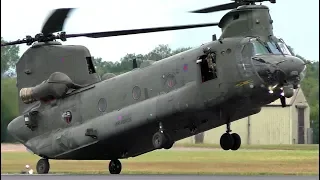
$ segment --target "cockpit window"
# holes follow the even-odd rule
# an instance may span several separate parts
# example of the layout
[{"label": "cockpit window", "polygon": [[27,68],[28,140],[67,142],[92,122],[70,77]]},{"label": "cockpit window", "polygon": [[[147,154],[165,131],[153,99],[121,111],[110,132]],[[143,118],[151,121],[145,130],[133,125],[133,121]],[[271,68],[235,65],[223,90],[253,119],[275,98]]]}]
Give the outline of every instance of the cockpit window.
[{"label": "cockpit window", "polygon": [[278,42],[278,44],[282,52],[286,55],[291,55],[291,53],[285,43],[281,42]]},{"label": "cockpit window", "polygon": [[282,54],[278,49],[275,43],[273,42],[268,41],[267,44],[273,54]]},{"label": "cockpit window", "polygon": [[258,55],[269,54],[271,53],[265,45],[263,44],[258,40],[254,38],[250,39],[250,44],[253,46],[248,46],[252,48],[252,51],[253,55]]},{"label": "cockpit window", "polygon": [[292,55],[292,54],[288,47],[287,46],[283,41],[279,40],[273,41],[275,40],[269,39],[271,40],[266,42],[268,46],[272,52],[273,54],[277,54]]},{"label": "cockpit window", "polygon": [[266,47],[262,44],[259,42],[255,40],[253,41],[252,42],[254,49],[254,53],[255,55],[270,54],[270,53]]},{"label": "cockpit window", "polygon": [[255,38],[251,38],[248,43],[245,44],[242,50],[242,57],[238,65],[241,75],[247,78],[248,77],[252,76],[254,73],[254,71],[252,65],[252,57],[256,56],[257,55],[269,54],[271,53],[268,49],[260,40]]}]

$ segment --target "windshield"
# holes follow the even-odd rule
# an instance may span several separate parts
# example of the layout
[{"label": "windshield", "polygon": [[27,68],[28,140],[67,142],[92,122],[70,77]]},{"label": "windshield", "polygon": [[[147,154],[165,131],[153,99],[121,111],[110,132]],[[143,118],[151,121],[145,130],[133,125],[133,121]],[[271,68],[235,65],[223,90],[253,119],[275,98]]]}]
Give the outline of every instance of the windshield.
[{"label": "windshield", "polygon": [[283,53],[285,55],[292,55],[291,52],[287,46],[284,42],[279,40],[279,41],[276,42],[272,40],[268,41],[266,43],[273,54],[281,54]]},{"label": "windshield", "polygon": [[268,41],[267,44],[273,54],[282,54],[279,50],[274,42]]},{"label": "windshield", "polygon": [[286,55],[292,55],[290,51],[286,45],[286,44],[282,42],[278,42],[278,44],[282,52]]}]

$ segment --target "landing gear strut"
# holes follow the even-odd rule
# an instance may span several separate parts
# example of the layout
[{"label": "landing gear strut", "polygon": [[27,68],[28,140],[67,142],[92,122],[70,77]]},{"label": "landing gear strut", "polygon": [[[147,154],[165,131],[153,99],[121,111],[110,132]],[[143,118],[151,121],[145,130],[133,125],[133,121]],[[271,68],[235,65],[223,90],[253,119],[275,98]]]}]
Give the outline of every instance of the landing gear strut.
[{"label": "landing gear strut", "polygon": [[223,134],[220,139],[220,145],[223,150],[234,150],[234,151],[239,149],[241,145],[241,138],[237,133],[233,133],[231,134],[229,133],[233,130],[230,129],[230,122],[228,119],[226,126],[227,124],[227,128],[226,133]]},{"label": "landing gear strut", "polygon": [[48,174],[50,167],[50,165],[48,159],[45,159],[43,158],[39,160],[36,166],[37,173],[40,174]]},{"label": "landing gear strut", "polygon": [[165,149],[169,149],[173,146],[174,142],[166,132],[165,134],[162,124],[163,123],[159,123],[159,131],[154,134],[152,138],[152,142],[155,149],[159,149],[163,148]]},{"label": "landing gear strut", "polygon": [[120,161],[116,159],[117,160],[111,160],[109,164],[109,170],[110,174],[120,174],[120,173],[122,169],[122,165]]}]

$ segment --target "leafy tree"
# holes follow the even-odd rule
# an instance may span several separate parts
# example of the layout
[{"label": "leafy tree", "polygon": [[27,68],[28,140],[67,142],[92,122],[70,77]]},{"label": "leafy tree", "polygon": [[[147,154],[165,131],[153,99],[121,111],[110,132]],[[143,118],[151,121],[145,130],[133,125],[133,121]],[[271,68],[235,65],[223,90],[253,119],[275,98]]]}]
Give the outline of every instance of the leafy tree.
[{"label": "leafy tree", "polygon": [[165,58],[171,56],[171,50],[172,52],[171,47],[170,49],[168,45],[165,45],[161,44],[146,55],[146,58],[150,60],[154,60],[157,61]]},{"label": "leafy tree", "polygon": [[[1,47],[1,76],[10,68],[14,68],[19,58],[19,46],[15,45],[11,46],[7,46]],[[6,42],[1,36],[1,44]]]},{"label": "leafy tree", "polygon": [[1,142],[5,141],[4,140],[8,141],[12,141],[12,137],[8,134],[6,132],[7,126],[11,120],[18,116],[18,100],[16,84],[16,79],[14,78],[2,78],[1,81]]},{"label": "leafy tree", "polygon": [[100,76],[101,76],[106,73],[113,73],[117,75],[123,73],[127,72],[131,70],[132,70],[132,63],[133,59],[137,60],[138,67],[141,63],[146,60],[152,60],[157,61],[168,57],[182,52],[191,49],[191,47],[183,48],[179,48],[175,50],[173,50],[167,45],[165,45],[161,44],[148,53],[143,55],[144,54],[137,54],[131,53],[133,54],[127,54],[123,57],[121,58],[119,62],[102,61],[102,59],[100,58],[95,58],[95,64],[97,72]]}]

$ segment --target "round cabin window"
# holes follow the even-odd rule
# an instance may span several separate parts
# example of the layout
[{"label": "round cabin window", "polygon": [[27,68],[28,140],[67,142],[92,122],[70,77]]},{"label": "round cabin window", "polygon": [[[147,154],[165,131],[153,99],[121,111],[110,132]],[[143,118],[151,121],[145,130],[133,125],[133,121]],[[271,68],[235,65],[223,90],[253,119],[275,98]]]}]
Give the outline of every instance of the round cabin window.
[{"label": "round cabin window", "polygon": [[139,99],[141,95],[141,91],[140,87],[136,86],[135,86],[132,91],[132,93],[133,99],[138,100]]},{"label": "round cabin window", "polygon": [[98,103],[98,108],[100,112],[105,112],[107,108],[107,103],[106,99],[102,98],[101,98]]}]

